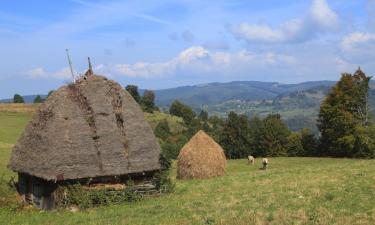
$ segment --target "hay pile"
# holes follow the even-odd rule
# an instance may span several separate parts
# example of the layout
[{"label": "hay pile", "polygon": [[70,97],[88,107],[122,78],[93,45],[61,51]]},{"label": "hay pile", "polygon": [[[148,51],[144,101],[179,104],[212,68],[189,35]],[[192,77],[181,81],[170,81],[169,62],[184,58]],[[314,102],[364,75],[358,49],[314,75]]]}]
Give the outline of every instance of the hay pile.
[{"label": "hay pile", "polygon": [[39,107],[34,116],[15,146],[12,153],[9,168],[16,172],[28,174],[50,181],[112,176],[134,174],[155,171],[160,169],[159,159],[160,149],[149,124],[145,121],[143,111],[130,95],[117,83],[101,76],[91,75],[86,80],[82,79],[72,84],[62,87],[56,91]]},{"label": "hay pile", "polygon": [[203,131],[199,131],[198,133],[194,135],[191,139],[182,149],[178,157],[177,170],[177,179],[202,179],[219,176],[223,176],[225,174],[226,164],[226,159],[223,150],[220,145],[215,142],[212,138]]}]

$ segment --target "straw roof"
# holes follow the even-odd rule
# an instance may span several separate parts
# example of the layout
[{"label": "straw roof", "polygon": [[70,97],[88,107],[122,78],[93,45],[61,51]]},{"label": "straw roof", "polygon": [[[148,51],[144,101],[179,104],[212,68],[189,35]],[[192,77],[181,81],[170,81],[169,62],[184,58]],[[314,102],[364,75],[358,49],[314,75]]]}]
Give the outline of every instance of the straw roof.
[{"label": "straw roof", "polygon": [[215,142],[212,138],[203,131],[199,131],[198,133],[194,135],[191,139],[182,149],[178,157],[177,170],[177,179],[202,179],[211,177],[222,176],[225,174],[226,164],[226,160],[224,152],[220,145]]},{"label": "straw roof", "polygon": [[63,180],[96,177],[122,175],[154,171],[160,168],[159,160],[160,148],[149,125],[145,120],[143,113],[139,106],[130,95],[120,85],[101,76],[92,75],[75,83],[62,87],[53,93],[39,108],[29,124],[13,149],[10,162],[8,167],[14,171],[28,174],[48,180]]}]

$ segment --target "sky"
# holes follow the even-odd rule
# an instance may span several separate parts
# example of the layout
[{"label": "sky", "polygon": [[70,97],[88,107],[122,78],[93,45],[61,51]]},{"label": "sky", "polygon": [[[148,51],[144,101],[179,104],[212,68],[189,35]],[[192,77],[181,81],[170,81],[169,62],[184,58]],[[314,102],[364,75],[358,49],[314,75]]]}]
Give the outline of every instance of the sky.
[{"label": "sky", "polygon": [[343,72],[353,73],[359,66],[369,75],[375,75],[375,0],[204,0],[64,0],[56,1],[34,0],[0,0],[0,98],[10,98],[16,93],[24,95],[33,94],[44,94],[72,81],[65,49],[69,49],[75,75],[82,74],[87,68],[87,56],[91,58],[95,73],[104,75],[125,85],[135,84],[144,89],[159,89],[212,82],[243,81],[273,81],[283,83],[293,83],[318,80],[338,80]]}]

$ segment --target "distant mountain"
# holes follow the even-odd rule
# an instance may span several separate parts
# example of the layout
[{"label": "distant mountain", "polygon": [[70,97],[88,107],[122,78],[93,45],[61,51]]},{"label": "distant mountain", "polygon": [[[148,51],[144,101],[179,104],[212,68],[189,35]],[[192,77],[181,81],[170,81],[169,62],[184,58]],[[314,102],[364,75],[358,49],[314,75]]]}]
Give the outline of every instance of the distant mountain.
[{"label": "distant mountain", "polygon": [[168,106],[175,100],[177,99],[193,107],[200,107],[203,105],[209,105],[216,104],[231,100],[269,100],[275,98],[281,94],[285,94],[297,91],[301,91],[318,86],[325,86],[330,87],[336,82],[332,81],[323,81],[305,82],[297,84],[282,84],[274,82],[243,81],[232,81],[234,82],[222,83],[212,83],[200,85],[186,86],[155,91],[156,97],[156,104],[163,107]]},{"label": "distant mountain", "polygon": [[[24,95],[26,96],[22,96],[24,99],[26,104],[27,103],[33,103],[35,98],[38,96],[36,95]],[[13,99],[2,99],[1,98],[0,103],[8,103],[13,102]],[[40,95],[42,99],[44,99],[48,96],[46,95]]]},{"label": "distant mountain", "polygon": [[[320,104],[331,88],[337,82],[333,81],[323,81],[305,82],[297,84],[282,84],[275,82],[243,81],[234,81],[225,83],[213,83],[180,87],[160,90],[155,90],[156,104],[163,109],[167,109],[174,100],[179,100],[192,107],[197,111],[204,109],[213,114],[225,117],[231,111],[252,116],[256,115],[263,117],[270,113],[280,113],[291,130],[298,130],[302,128],[307,127],[317,133],[316,121]],[[369,102],[372,110],[375,114],[375,82],[370,82]],[[27,103],[32,103],[37,95],[23,96]],[[12,99],[0,100],[0,102],[11,102]],[[41,95],[43,99],[47,95]],[[140,89],[141,95],[144,90]]]},{"label": "distant mountain", "polygon": [[[249,116],[258,116],[263,117],[271,113],[276,113],[280,114],[291,130],[299,130],[303,128],[308,128],[312,130],[316,133],[318,132],[317,126],[316,126],[320,105],[323,100],[330,90],[331,86],[324,86],[320,85],[320,86],[313,87],[306,90],[295,91],[293,92],[281,94],[272,99],[266,100],[230,100],[215,104],[206,105],[205,108],[209,113],[225,117],[229,112],[233,111],[240,114],[245,114]],[[370,84],[369,99],[370,110],[375,114],[375,84]]]}]

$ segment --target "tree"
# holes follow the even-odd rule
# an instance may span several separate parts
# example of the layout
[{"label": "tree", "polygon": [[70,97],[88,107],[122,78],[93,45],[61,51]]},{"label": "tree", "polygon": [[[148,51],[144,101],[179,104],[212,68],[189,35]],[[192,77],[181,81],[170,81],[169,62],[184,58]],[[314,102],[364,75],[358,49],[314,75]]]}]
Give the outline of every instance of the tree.
[{"label": "tree", "polygon": [[53,93],[54,93],[54,90],[50,90],[48,93],[47,98]]},{"label": "tree", "polygon": [[172,104],[169,109],[169,113],[172,115],[174,115],[183,118],[184,122],[188,125],[192,123],[194,118],[195,118],[195,112],[188,106],[177,100],[175,100]]},{"label": "tree", "polygon": [[351,157],[356,154],[357,149],[355,149],[356,136],[355,133],[361,126],[365,127],[369,125],[368,93],[369,87],[369,82],[371,78],[366,76],[359,68],[354,74],[344,73],[341,78],[321,104],[318,121],[318,127],[321,134],[320,145],[320,155],[339,157]]},{"label": "tree", "polygon": [[305,128],[300,131],[301,135],[301,141],[304,151],[304,155],[302,156],[318,156],[318,147],[319,147],[317,138],[315,136],[308,128]]},{"label": "tree", "polygon": [[266,117],[263,121],[264,125],[265,136],[264,137],[265,141],[264,143],[267,150],[267,156],[285,156],[286,154],[286,145],[288,141],[287,139],[290,133],[289,129],[281,119],[281,116],[278,114],[271,114]]},{"label": "tree", "polygon": [[286,150],[287,148],[287,155],[290,156],[294,157],[297,156],[305,156],[305,153],[302,142],[302,136],[300,132],[293,132],[288,136],[287,141]]},{"label": "tree", "polygon": [[160,121],[156,127],[155,128],[154,132],[155,136],[162,139],[162,140],[166,140],[171,134],[171,132],[168,123],[166,119],[165,119],[161,121]]},{"label": "tree", "polygon": [[247,117],[244,115],[239,115],[234,112],[230,112],[227,119],[224,124],[222,133],[220,141],[221,146],[224,148],[226,156],[231,159],[244,158],[251,153],[250,129]]},{"label": "tree", "polygon": [[290,133],[289,129],[281,119],[281,116],[278,114],[271,114],[262,120],[256,117],[250,121],[251,132],[252,146],[254,150],[253,153],[256,157],[277,156],[287,156],[287,149],[288,137]]},{"label": "tree", "polygon": [[149,90],[145,90],[145,91],[142,98],[141,99],[141,104],[143,111],[151,113],[153,113],[153,111],[157,110],[157,107],[155,107],[155,102],[154,104],[155,98],[154,92]]},{"label": "tree", "polygon": [[24,103],[24,99],[21,95],[17,94],[15,94],[13,99],[13,103]]},{"label": "tree", "polygon": [[375,125],[370,125],[372,126],[358,126],[356,127],[356,131],[354,134],[354,147],[355,151],[353,155],[353,157],[362,158],[375,158]]},{"label": "tree", "polygon": [[256,157],[263,157],[267,156],[267,148],[265,143],[266,141],[264,138],[266,133],[264,125],[263,120],[256,116],[249,121],[249,125],[251,129],[250,131],[251,143],[251,149],[252,147],[251,154]]},{"label": "tree", "polygon": [[34,100],[33,103],[42,103],[43,101],[43,100],[40,95],[37,95]]},{"label": "tree", "polygon": [[138,91],[138,86],[134,85],[127,85],[125,89],[127,90],[125,91],[129,91],[128,92],[134,99],[137,103],[140,103],[141,97]]},{"label": "tree", "polygon": [[220,142],[220,138],[223,130],[224,124],[225,123],[224,119],[215,115],[210,117],[209,116],[208,122],[211,126],[209,132],[208,130],[208,134],[217,142]]}]

